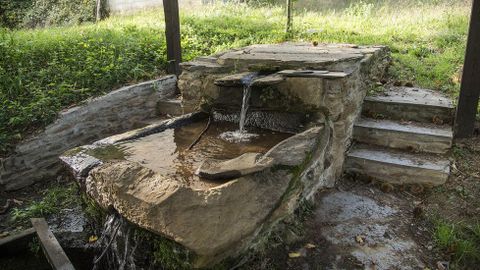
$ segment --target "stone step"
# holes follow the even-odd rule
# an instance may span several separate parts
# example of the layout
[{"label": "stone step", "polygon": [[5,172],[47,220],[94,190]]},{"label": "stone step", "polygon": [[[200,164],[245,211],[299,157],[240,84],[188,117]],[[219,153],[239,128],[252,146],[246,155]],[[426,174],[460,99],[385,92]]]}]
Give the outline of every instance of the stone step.
[{"label": "stone step", "polygon": [[437,186],[445,183],[449,176],[450,172],[450,161],[440,156],[432,154],[426,155],[401,152],[390,149],[376,148],[366,145],[356,145],[350,151],[347,156],[345,164],[345,169],[347,172],[354,173],[371,177],[376,180],[386,182],[393,184],[421,184]]},{"label": "stone step", "polygon": [[357,142],[399,149],[403,149],[418,152],[438,153],[440,154],[445,153],[452,147],[453,134],[451,126],[445,125],[438,125],[414,122],[403,122],[388,120],[383,120],[367,118],[360,118],[354,125],[354,138]]},{"label": "stone step", "polygon": [[162,115],[179,116],[183,114],[183,109],[181,104],[181,100],[179,98],[175,98],[175,99],[162,100],[157,103],[157,115]]},{"label": "stone step", "polygon": [[451,99],[436,91],[418,88],[400,87],[391,87],[382,93],[371,96],[367,96],[364,101],[363,110],[363,115],[375,118],[386,118],[394,120],[401,120],[440,124],[450,124],[453,122],[454,106]]}]

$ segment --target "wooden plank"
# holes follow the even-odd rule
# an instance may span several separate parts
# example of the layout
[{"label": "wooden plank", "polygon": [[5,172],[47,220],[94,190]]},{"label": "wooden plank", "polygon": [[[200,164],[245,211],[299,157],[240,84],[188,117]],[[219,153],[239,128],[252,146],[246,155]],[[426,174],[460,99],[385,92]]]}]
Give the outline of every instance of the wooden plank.
[{"label": "wooden plank", "polygon": [[286,29],[286,33],[290,33],[292,25],[292,0],[287,0],[286,2],[287,18]]},{"label": "wooden plank", "polygon": [[472,10],[467,47],[465,58],[460,94],[458,102],[455,120],[455,138],[467,138],[473,136],[474,128],[480,93],[480,40],[480,0],[474,0]]},{"label": "wooden plank", "polygon": [[168,65],[167,70],[169,74],[174,74],[178,76],[181,73],[180,64],[182,60],[181,48],[180,31],[180,26],[179,13],[178,0],[163,0],[163,4],[165,17],[165,30],[167,46],[167,57]]},{"label": "wooden plank", "polygon": [[12,255],[18,253],[23,252],[28,249],[28,245],[32,240],[35,233],[35,228],[30,228],[17,233],[18,234],[8,236],[0,239],[0,256],[5,256]]},{"label": "wooden plank", "polygon": [[57,240],[53,234],[49,229],[48,225],[44,218],[32,218],[31,221],[32,224],[37,233],[41,245],[45,255],[52,268],[56,270],[75,270],[72,264]]}]

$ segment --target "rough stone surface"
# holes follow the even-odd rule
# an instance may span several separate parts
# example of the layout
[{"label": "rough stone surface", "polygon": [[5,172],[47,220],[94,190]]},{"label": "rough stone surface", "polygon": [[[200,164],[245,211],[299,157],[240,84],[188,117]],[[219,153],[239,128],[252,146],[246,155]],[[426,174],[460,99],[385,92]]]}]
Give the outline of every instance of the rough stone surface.
[{"label": "rough stone surface", "polygon": [[453,139],[453,132],[451,126],[440,126],[412,123],[404,123],[388,120],[380,120],[361,118],[355,123],[354,132],[354,139],[358,142],[393,148],[411,150],[419,152],[425,152],[441,154],[446,152],[451,148]]},{"label": "rough stone surface", "polygon": [[307,154],[309,154],[314,146],[319,135],[323,131],[323,127],[316,127],[302,133],[302,136],[294,136],[287,139],[283,141],[269,151],[264,155],[275,162],[272,162],[276,165],[296,166],[302,163],[306,158]]},{"label": "rough stone surface", "polygon": [[55,175],[61,167],[58,158],[60,154],[67,150],[80,145],[92,142],[104,137],[144,125],[145,120],[156,116],[157,102],[161,100],[171,98],[176,93],[176,77],[168,76],[163,78],[125,87],[112,92],[104,96],[91,100],[84,105],[72,108],[61,113],[58,119],[52,124],[46,127],[43,132],[19,144],[12,155],[2,160],[0,168],[0,185],[8,190],[19,189],[42,179]]},{"label": "rough stone surface", "polygon": [[181,105],[181,100],[177,98],[176,99],[160,100],[157,104],[157,114],[159,115],[174,116],[178,116],[183,114],[183,109]]},{"label": "rough stone surface", "polygon": [[265,170],[267,168],[273,165],[273,158],[267,158],[259,159],[263,155],[259,153],[246,153],[236,158],[228,160],[224,160],[208,159],[203,162],[197,170],[196,174],[204,178],[216,180],[237,178]]},{"label": "rough stone surface", "polygon": [[450,171],[450,160],[440,157],[400,152],[396,152],[388,149],[377,149],[365,146],[359,146],[354,148],[349,152],[346,164],[347,171],[362,174],[368,175],[378,180],[394,184],[414,184],[441,185],[447,181]]}]

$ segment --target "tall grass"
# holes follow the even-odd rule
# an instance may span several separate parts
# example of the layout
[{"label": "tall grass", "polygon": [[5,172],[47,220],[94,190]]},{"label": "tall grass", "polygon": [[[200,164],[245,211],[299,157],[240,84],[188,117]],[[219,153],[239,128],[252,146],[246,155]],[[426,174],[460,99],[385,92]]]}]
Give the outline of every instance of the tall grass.
[{"label": "tall grass", "polygon": [[[52,122],[60,110],[94,96],[104,93],[124,84],[160,76],[165,68],[165,47],[163,10],[151,10],[130,15],[112,17],[98,24],[87,24],[80,26],[17,31],[0,30],[0,152],[7,153],[13,145],[33,131]],[[288,38],[299,41],[338,42],[388,45],[392,50],[395,62],[391,70],[391,74],[395,79],[412,81],[421,86],[437,89],[455,95],[458,91],[458,72],[462,66],[470,7],[468,3],[407,5],[402,7],[358,1],[344,9],[318,12],[297,10],[294,17],[294,31]],[[230,48],[257,43],[276,43],[286,40],[284,29],[284,12],[282,8],[273,6],[253,7],[241,4],[205,6],[182,11],[181,16],[182,43],[184,60],[189,60],[197,56],[206,55]]]}]

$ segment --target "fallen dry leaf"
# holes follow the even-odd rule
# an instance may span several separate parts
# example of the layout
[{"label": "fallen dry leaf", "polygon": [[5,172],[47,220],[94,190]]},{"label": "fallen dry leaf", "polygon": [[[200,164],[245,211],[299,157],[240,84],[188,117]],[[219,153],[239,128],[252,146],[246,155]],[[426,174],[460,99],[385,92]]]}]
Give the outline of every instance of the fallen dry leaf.
[{"label": "fallen dry leaf", "polygon": [[89,237],[88,241],[89,243],[96,242],[98,239],[98,237],[94,235],[93,235]]},{"label": "fallen dry leaf", "polygon": [[305,246],[305,248],[310,249],[316,248],[316,245],[309,243],[308,242]]},{"label": "fallen dry leaf", "polygon": [[365,240],[366,237],[362,235],[358,235],[355,237],[355,241],[360,244],[364,244]]},{"label": "fallen dry leaf", "polygon": [[288,254],[289,258],[296,258],[301,257],[301,254],[298,252],[291,252]]}]

